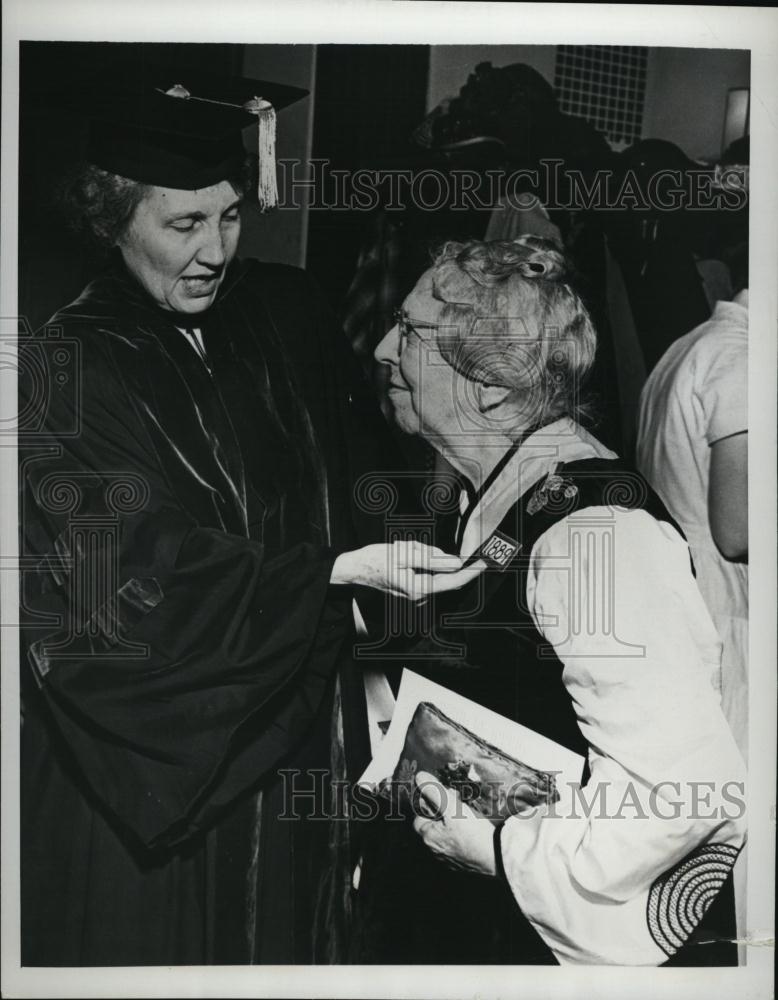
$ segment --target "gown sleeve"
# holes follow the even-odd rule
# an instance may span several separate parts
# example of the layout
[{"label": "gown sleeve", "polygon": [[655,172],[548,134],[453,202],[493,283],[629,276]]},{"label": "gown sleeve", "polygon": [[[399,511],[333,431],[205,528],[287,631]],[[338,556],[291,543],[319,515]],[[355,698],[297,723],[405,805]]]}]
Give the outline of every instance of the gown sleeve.
[{"label": "gown sleeve", "polygon": [[[85,353],[87,362],[78,407],[81,433],[27,456],[22,466],[24,549],[40,560],[25,577],[28,659],[50,717],[91,792],[148,848],[164,847],[188,837],[241,792],[257,782],[302,735],[322,701],[341,647],[350,631],[350,593],[328,585],[335,552],[301,543],[268,560],[262,545],[246,537],[199,525],[176,499],[146,440],[130,400],[106,361]],[[54,392],[47,417],[50,428],[73,426],[69,396]],[[105,508],[105,495],[118,475],[143,494],[142,505],[115,493],[113,509]],[[95,527],[114,518],[115,543],[107,532],[92,545],[78,523]],[[59,626],[36,630],[45,615]]]},{"label": "gown sleeve", "polygon": [[675,530],[642,511],[612,511],[592,507],[560,521],[539,538],[532,553],[527,599],[535,622],[563,664],[563,682],[573,702],[581,730],[589,745],[590,780],[582,790],[567,789],[559,804],[507,820],[500,838],[505,875],[520,907],[562,963],[656,965],[664,962],[684,943],[727,876],[744,841],[744,765],[720,707],[720,696],[713,686],[721,646],[689,569],[688,548]]}]

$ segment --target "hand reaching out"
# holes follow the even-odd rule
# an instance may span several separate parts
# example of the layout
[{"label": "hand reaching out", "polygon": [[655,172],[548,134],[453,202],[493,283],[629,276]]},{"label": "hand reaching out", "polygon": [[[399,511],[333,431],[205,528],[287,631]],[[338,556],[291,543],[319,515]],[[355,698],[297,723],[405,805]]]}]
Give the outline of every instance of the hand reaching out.
[{"label": "hand reaching out", "polygon": [[393,595],[418,601],[432,594],[460,588],[479,575],[485,567],[485,562],[479,560],[463,568],[464,560],[457,556],[445,553],[440,549],[414,540],[399,540],[389,544],[375,544],[341,554],[335,561],[331,577],[331,584],[359,585],[374,588]]}]

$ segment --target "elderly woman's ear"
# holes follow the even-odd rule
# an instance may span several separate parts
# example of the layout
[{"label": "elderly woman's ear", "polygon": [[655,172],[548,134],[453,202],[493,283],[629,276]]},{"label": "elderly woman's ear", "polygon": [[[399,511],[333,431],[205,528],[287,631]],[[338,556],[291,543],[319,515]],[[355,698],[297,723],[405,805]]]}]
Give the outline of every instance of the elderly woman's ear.
[{"label": "elderly woman's ear", "polygon": [[476,384],[475,396],[480,414],[492,413],[507,404],[510,398],[513,394],[513,390],[502,386],[486,384],[480,382]]}]

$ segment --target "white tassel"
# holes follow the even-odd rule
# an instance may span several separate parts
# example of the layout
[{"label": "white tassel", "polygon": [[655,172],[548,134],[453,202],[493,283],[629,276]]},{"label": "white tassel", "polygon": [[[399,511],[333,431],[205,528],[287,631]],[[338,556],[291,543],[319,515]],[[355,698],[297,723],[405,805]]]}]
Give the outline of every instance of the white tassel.
[{"label": "white tassel", "polygon": [[258,122],[258,198],[261,208],[265,210],[276,207],[278,202],[276,170],[276,113],[271,103],[258,96],[244,104],[244,109],[257,116]]}]

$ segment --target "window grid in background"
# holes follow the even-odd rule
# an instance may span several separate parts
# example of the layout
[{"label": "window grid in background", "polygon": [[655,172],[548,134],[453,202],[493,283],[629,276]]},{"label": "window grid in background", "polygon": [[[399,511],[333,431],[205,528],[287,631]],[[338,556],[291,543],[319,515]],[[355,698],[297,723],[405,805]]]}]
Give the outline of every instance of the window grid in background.
[{"label": "window grid in background", "polygon": [[606,137],[614,148],[621,149],[641,138],[645,91],[648,48],[639,46],[586,46],[558,45],[557,49],[554,86],[561,111],[587,120]]}]

